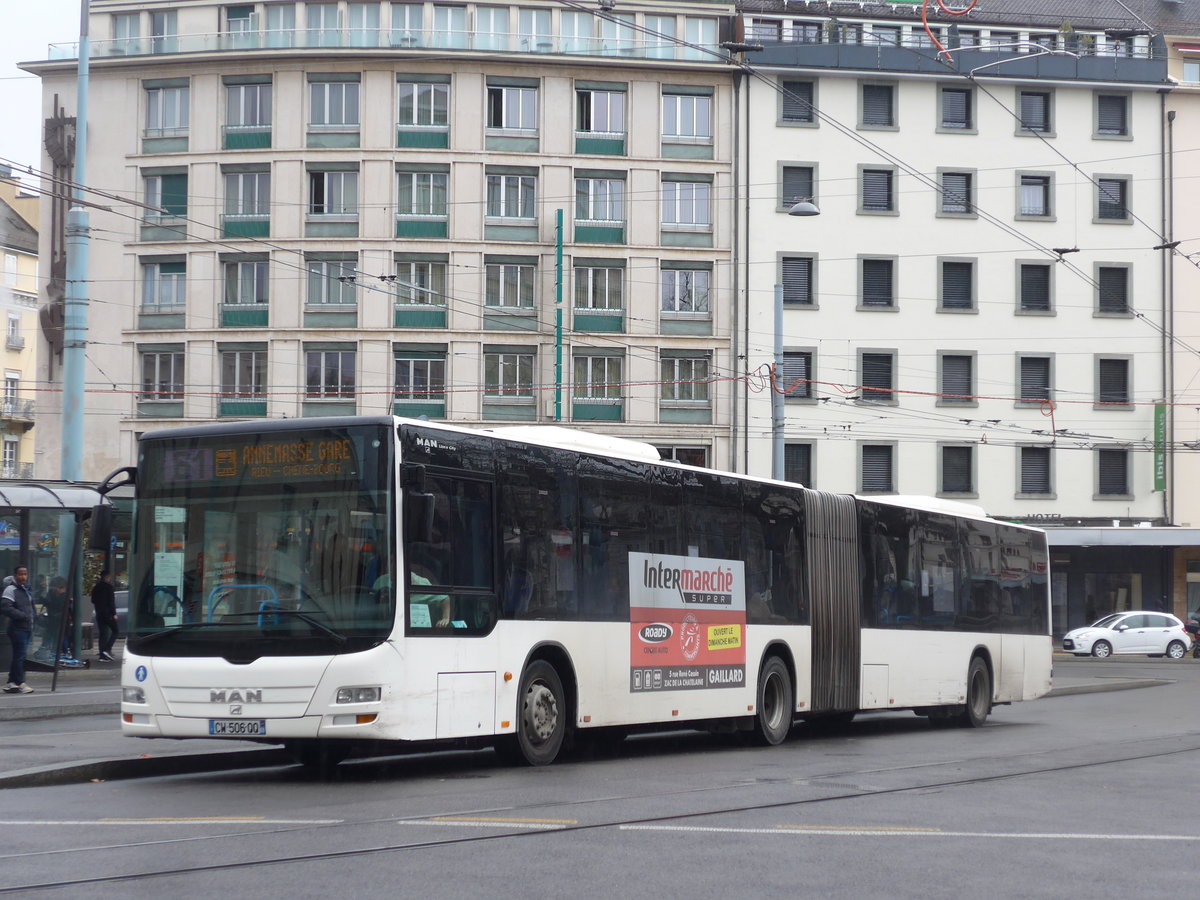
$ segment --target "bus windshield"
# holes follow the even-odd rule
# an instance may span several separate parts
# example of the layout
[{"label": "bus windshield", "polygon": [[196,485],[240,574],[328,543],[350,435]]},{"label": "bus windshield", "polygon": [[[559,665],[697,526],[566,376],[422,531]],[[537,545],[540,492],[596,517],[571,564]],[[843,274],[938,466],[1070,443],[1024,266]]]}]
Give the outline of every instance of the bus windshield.
[{"label": "bus windshield", "polygon": [[152,436],[141,441],[128,633],[129,648],[145,655],[216,656],[245,661],[267,656],[346,653],[377,645],[389,636],[395,619],[392,496],[392,439],[385,425],[373,424],[301,430],[263,427],[255,431],[189,431],[185,436]]}]

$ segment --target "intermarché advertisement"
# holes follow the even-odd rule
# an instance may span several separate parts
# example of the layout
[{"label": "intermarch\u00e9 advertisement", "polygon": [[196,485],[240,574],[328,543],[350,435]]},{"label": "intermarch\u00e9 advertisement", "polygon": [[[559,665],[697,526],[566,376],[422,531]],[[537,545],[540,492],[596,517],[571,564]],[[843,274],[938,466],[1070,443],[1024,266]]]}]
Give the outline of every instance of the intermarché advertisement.
[{"label": "intermarch\u00e9 advertisement", "polygon": [[629,559],[631,630],[631,656],[630,691],[639,692],[743,687],[745,680],[745,629],[746,615],[744,567],[742,561],[630,552]]}]

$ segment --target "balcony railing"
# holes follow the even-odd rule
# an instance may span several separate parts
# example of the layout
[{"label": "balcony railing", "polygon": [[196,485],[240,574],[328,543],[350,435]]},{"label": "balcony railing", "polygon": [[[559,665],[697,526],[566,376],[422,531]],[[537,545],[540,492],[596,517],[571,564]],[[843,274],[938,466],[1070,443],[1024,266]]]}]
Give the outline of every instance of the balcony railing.
[{"label": "balcony railing", "polygon": [[35,414],[35,402],[31,400],[4,399],[0,404],[0,419],[27,422],[33,422]]},{"label": "balcony railing", "polygon": [[24,336],[17,334],[8,334],[6,340],[6,347],[10,350],[24,350],[26,343]]},{"label": "balcony railing", "polygon": [[33,479],[34,475],[34,468],[32,463],[5,463],[0,466],[0,478],[6,479],[27,480]]},{"label": "balcony railing", "polygon": [[[572,55],[583,56],[721,62],[729,55],[714,43],[701,49],[655,38],[630,35],[619,38],[594,38],[510,33],[502,34],[461,31],[394,29],[343,29],[335,31],[316,29],[296,29],[230,33],[184,34],[161,37],[127,38],[90,42],[91,58],[105,58],[152,55],[307,48],[453,50]],[[56,43],[48,46],[49,60],[75,59],[78,55],[78,43]]]}]

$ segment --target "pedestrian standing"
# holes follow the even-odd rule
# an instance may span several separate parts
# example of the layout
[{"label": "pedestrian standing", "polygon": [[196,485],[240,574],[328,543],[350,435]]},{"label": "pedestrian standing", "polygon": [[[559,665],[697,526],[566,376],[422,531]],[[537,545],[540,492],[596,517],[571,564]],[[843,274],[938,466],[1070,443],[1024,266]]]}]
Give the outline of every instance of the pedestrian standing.
[{"label": "pedestrian standing", "polygon": [[102,661],[114,661],[111,650],[118,635],[118,623],[115,599],[115,590],[111,582],[111,571],[106,569],[100,573],[99,579],[91,591],[91,601],[94,607],[98,638],[98,659]]},{"label": "pedestrian standing", "polygon": [[32,595],[28,586],[28,568],[19,565],[14,571],[11,582],[4,589],[0,599],[0,618],[7,619],[7,634],[12,646],[12,659],[7,683],[4,688],[5,693],[32,693],[33,689],[25,683],[25,660],[32,634],[35,613]]}]

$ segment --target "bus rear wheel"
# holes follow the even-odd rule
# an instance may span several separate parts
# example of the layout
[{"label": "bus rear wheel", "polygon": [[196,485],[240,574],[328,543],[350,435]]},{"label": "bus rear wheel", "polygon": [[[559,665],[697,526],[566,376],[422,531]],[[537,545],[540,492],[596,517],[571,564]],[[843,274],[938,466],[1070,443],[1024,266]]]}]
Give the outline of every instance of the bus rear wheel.
[{"label": "bus rear wheel", "polygon": [[976,655],[972,660],[968,670],[966,688],[965,705],[958,718],[958,724],[964,727],[979,727],[983,725],[991,711],[992,697],[992,685],[990,673],[984,660]]},{"label": "bus rear wheel", "polygon": [[545,766],[553,762],[561,749],[567,729],[567,707],[561,680],[555,668],[546,661],[539,660],[532,663],[522,675],[518,698],[517,730],[515,738],[517,754],[504,754],[515,758],[516,762],[532,766]]},{"label": "bus rear wheel", "polygon": [[771,656],[764,664],[759,674],[755,723],[755,738],[762,745],[778,745],[786,738],[792,726],[794,714],[794,698],[790,674],[786,666],[778,656]]}]

